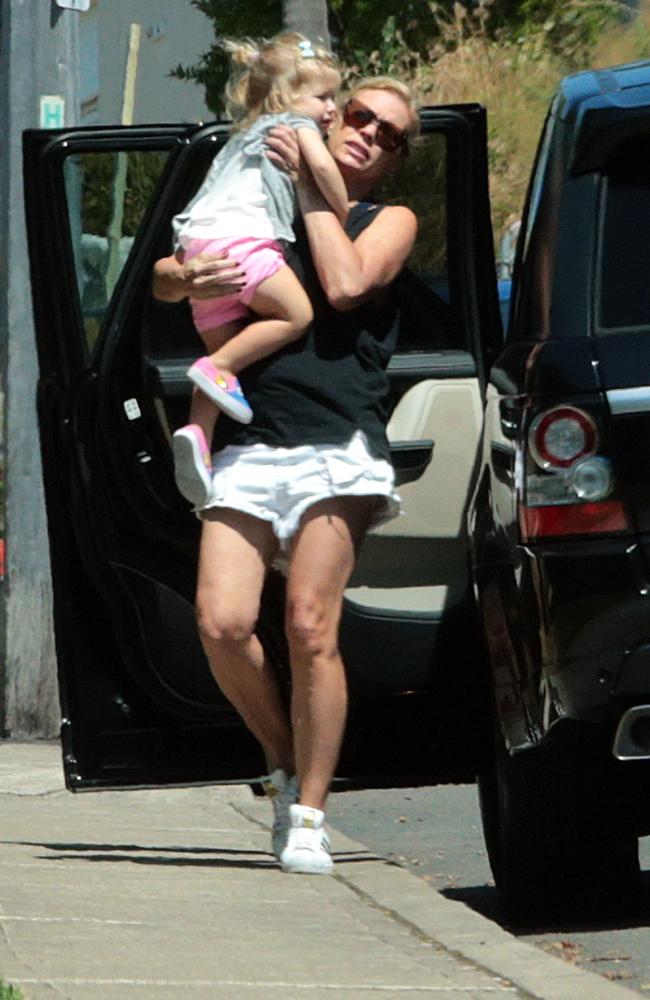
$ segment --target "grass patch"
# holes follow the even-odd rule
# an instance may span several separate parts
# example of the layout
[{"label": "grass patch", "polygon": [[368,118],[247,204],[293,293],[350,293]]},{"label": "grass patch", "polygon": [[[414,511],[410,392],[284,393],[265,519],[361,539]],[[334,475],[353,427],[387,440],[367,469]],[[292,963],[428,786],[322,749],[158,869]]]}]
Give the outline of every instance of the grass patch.
[{"label": "grass patch", "polygon": [[0,1000],[23,1000],[23,995],[21,991],[5,982],[4,980],[0,979]]}]

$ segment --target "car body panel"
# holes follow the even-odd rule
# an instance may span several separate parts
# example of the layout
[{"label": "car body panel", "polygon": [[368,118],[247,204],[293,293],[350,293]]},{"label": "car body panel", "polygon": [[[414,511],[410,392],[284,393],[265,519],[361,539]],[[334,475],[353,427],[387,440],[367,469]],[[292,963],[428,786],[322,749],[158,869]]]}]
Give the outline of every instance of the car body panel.
[{"label": "car body panel", "polygon": [[[650,106],[650,65],[644,64],[627,69],[581,74],[564,81],[552,104],[540,143],[523,218],[512,282],[512,309],[506,344],[490,373],[479,464],[468,521],[475,590],[489,649],[497,712],[506,745],[514,752],[546,752],[568,722],[590,726],[611,751],[613,732],[624,706],[621,694],[650,702],[650,673],[643,675],[641,655],[625,668],[627,651],[645,648],[650,634],[647,539],[650,522],[650,394],[650,353],[644,345],[646,305],[639,294],[640,322],[634,329],[602,329],[599,307],[604,265],[624,250],[621,241],[634,216],[617,213],[621,228],[606,227],[607,190],[630,141],[639,142],[645,158],[647,143],[638,133]],[[529,433],[535,415],[560,404],[576,406],[597,415],[598,447],[612,464],[616,493],[626,510],[627,526],[620,534],[522,540],[519,516],[529,462]],[[625,286],[612,281],[612,296],[619,295],[621,315],[625,315]],[[636,271],[629,282],[637,288],[640,275]],[[625,193],[628,179],[626,174],[618,186]]]}]

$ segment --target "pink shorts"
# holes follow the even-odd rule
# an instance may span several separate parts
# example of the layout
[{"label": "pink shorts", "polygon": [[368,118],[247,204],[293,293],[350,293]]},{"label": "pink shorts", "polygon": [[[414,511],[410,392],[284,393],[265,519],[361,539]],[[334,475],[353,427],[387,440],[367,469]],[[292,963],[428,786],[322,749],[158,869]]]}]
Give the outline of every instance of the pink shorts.
[{"label": "pink shorts", "polygon": [[248,238],[223,238],[221,239],[192,239],[185,250],[186,261],[200,253],[214,254],[225,251],[236,261],[244,272],[245,284],[240,291],[223,297],[206,300],[190,300],[194,324],[199,332],[213,329],[241,318],[248,316],[250,303],[259,285],[278,271],[286,263],[280,244],[272,239]]}]

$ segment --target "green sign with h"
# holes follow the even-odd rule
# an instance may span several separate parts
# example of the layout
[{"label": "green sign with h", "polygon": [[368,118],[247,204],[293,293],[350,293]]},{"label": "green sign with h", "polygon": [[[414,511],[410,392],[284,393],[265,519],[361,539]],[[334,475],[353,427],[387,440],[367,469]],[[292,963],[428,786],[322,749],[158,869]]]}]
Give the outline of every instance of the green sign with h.
[{"label": "green sign with h", "polygon": [[62,95],[42,95],[40,98],[40,128],[62,128],[65,123],[65,101]]}]

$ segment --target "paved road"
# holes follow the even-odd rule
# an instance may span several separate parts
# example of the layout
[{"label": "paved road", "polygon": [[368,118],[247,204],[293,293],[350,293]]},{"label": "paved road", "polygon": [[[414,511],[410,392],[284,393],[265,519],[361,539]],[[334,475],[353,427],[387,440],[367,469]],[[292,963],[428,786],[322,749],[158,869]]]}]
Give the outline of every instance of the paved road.
[{"label": "paved road", "polygon": [[[483,842],[476,791],[473,786],[462,785],[420,789],[408,789],[337,793],[331,797],[328,813],[331,824],[352,838],[360,840],[377,853],[400,863],[449,897],[460,901],[496,921],[501,922],[493,883]],[[641,865],[644,872],[644,904],[640,918],[630,925],[540,928],[536,933],[521,934],[522,939],[650,997],[650,837],[641,841]]]}]

